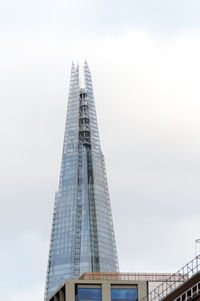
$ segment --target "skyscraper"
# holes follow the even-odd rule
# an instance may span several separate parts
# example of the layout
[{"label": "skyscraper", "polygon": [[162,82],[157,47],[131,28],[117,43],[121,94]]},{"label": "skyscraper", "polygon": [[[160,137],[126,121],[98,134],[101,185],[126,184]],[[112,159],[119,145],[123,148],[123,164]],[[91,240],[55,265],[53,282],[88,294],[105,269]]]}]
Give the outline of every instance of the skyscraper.
[{"label": "skyscraper", "polygon": [[60,176],[58,193],[56,194],[55,201],[49,256],[45,294],[45,298],[49,297],[65,280],[78,278],[84,272],[114,272],[118,271],[118,262],[114,235],[111,210],[103,155],[101,151],[94,100],[92,82],[90,71],[86,61],[84,64],[84,75],[85,87],[80,89],[79,68],[72,65],[68,101],[68,105]]}]

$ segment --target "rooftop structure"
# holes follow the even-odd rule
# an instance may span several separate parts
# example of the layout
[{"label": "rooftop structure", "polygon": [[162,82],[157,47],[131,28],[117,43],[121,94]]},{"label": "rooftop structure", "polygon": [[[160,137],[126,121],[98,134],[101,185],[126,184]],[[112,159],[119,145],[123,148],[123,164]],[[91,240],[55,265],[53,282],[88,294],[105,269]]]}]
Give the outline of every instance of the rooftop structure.
[{"label": "rooftop structure", "polygon": [[[190,283],[190,279],[195,279],[193,278],[200,280],[199,278],[200,270],[200,255],[199,255],[185,265],[175,273],[173,274],[167,279],[148,294],[142,301],[159,301],[164,300],[169,301],[174,300],[172,296],[174,292],[179,292],[179,291],[183,292],[181,288],[182,287],[187,287],[189,286],[184,284],[189,283]],[[188,300],[188,298],[184,299],[184,296],[183,298],[183,299],[178,299],[175,301],[184,301]],[[191,283],[195,284],[192,280]],[[185,297],[187,297],[186,293]],[[198,284],[197,287],[198,289]],[[189,288],[190,290],[190,285]]]},{"label": "rooftop structure", "polygon": [[186,281],[176,289],[174,290],[168,295],[164,298],[161,300],[166,301],[200,301],[200,273],[197,273]]},{"label": "rooftop structure", "polygon": [[160,281],[165,281],[171,277],[173,276],[173,280],[175,281],[179,279],[177,276],[171,273],[118,273],[120,272],[116,273],[107,272],[109,273],[101,272],[86,272],[88,273],[83,273],[79,278],[79,280],[115,280],[141,281],[157,281],[162,282]]},{"label": "rooftop structure", "polygon": [[85,273],[77,280],[68,280],[54,292],[54,294],[50,296],[49,301],[106,301],[136,301],[140,300],[146,296],[148,292],[152,291],[155,286],[157,286],[168,278],[170,274],[152,273]]},{"label": "rooftop structure", "polygon": [[90,273],[85,273],[80,276],[78,280],[70,280],[65,282],[49,299],[49,301],[97,301],[176,301],[200,301],[200,254],[174,274],[160,273],[96,273],[98,272]]}]

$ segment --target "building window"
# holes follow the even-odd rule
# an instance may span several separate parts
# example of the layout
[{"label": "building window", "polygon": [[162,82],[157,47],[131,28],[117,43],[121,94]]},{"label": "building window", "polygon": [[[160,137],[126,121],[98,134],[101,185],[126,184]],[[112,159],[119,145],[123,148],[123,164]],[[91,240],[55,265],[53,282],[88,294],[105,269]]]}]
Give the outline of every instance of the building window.
[{"label": "building window", "polygon": [[101,301],[102,299],[102,293],[101,288],[78,288],[77,291],[77,301],[94,301],[99,300]]},{"label": "building window", "polygon": [[133,301],[138,300],[138,292],[136,288],[111,288],[111,301]]}]

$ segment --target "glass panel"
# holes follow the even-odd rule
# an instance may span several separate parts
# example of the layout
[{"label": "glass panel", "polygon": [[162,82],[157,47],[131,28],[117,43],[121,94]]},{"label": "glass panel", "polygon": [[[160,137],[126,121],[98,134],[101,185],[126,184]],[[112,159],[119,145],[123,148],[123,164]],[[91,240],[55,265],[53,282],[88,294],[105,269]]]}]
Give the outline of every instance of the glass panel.
[{"label": "glass panel", "polygon": [[[72,65],[65,132],[59,185],[59,189],[56,195],[51,238],[47,276],[45,299],[51,295],[65,280],[78,278],[84,272],[98,271],[105,272],[118,272],[118,263],[116,250],[111,211],[104,160],[100,145],[93,91],[91,75],[87,63],[84,64],[85,89],[80,89],[79,73],[79,69]],[[81,299],[84,300],[102,300],[100,299]]]},{"label": "glass panel", "polygon": [[127,301],[131,300],[131,301],[139,299],[138,298],[138,293],[137,289],[128,289],[112,288],[111,291],[111,301]]},{"label": "glass panel", "polygon": [[102,293],[100,288],[78,288],[78,297],[77,301],[91,301],[102,300]]}]

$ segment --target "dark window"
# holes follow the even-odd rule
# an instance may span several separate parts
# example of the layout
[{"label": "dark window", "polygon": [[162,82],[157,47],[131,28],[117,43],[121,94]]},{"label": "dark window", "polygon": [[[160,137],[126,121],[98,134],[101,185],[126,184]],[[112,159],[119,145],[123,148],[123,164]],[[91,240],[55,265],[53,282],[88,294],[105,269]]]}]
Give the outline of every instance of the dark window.
[{"label": "dark window", "polygon": [[102,293],[100,288],[78,288],[77,293],[77,301],[91,301],[102,300]]},{"label": "dark window", "polygon": [[138,299],[138,294],[137,289],[133,289],[123,288],[124,289],[118,288],[112,288],[111,291],[111,301],[134,301]]}]

